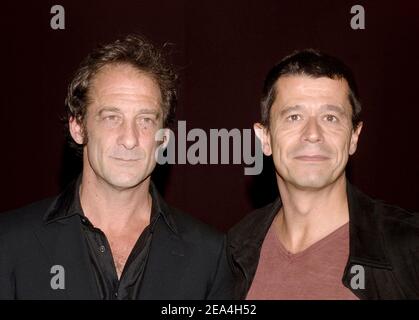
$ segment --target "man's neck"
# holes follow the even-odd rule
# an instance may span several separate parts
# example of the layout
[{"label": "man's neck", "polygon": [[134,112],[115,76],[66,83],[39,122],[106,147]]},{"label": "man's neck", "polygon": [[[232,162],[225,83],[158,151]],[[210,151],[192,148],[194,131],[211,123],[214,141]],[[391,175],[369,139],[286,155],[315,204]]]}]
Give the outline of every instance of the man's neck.
[{"label": "man's neck", "polygon": [[349,221],[349,211],[347,202],[346,187],[346,179],[344,173],[337,181],[330,185],[321,189],[315,190],[302,190],[286,183],[278,176],[278,187],[280,192],[283,205],[274,221],[275,228],[282,243],[289,252],[294,253],[299,253],[325,237]]},{"label": "man's neck", "polygon": [[83,172],[82,180],[79,191],[80,195],[80,201],[85,215],[91,221],[93,225],[101,229],[106,233],[108,232],[116,234],[125,232],[135,226],[141,225],[145,226],[149,224],[151,212],[151,207],[152,199],[149,193],[150,177],[134,188],[120,190],[110,185],[92,174]]}]

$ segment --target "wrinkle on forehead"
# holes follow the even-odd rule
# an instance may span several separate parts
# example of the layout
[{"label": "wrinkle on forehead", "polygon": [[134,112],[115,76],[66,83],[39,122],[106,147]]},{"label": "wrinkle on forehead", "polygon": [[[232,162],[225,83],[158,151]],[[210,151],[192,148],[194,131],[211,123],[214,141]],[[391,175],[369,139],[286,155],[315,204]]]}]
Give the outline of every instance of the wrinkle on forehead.
[{"label": "wrinkle on forehead", "polygon": [[335,105],[340,106],[351,113],[352,111],[349,100],[349,88],[345,79],[331,79],[326,77],[314,78],[303,75],[299,76],[286,76],[279,78],[275,85],[276,89],[276,96],[274,104],[281,109],[285,107],[304,104],[307,105],[313,104],[320,105]]},{"label": "wrinkle on forehead", "polygon": [[162,102],[160,89],[156,81],[151,76],[146,73],[142,73],[131,66],[126,64],[119,64],[115,65],[109,65],[102,68],[95,76],[92,80],[91,86],[89,92],[89,102],[94,104],[103,105],[112,105],[117,102],[120,103],[133,103],[143,104],[151,105],[157,108],[161,106]]}]

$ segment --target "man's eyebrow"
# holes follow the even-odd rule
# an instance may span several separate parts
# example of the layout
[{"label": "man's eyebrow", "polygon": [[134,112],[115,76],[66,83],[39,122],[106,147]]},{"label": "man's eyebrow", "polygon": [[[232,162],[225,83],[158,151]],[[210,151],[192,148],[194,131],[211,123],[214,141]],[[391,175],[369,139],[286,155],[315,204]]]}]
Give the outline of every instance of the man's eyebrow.
[{"label": "man's eyebrow", "polygon": [[143,108],[145,109],[141,109],[136,113],[139,115],[154,115],[157,121],[158,120],[159,120],[162,115],[162,112],[159,110],[151,109]]},{"label": "man's eyebrow", "polygon": [[96,113],[100,116],[105,112],[121,112],[121,110],[119,108],[115,107],[103,107]]},{"label": "man's eyebrow", "polygon": [[[155,117],[159,117],[161,113],[160,111],[152,109],[147,108],[143,108],[139,110],[138,109],[137,114],[152,114],[157,116]],[[100,109],[97,114],[100,116],[105,112],[116,112],[121,113],[121,109],[120,109],[116,107],[104,107]]]},{"label": "man's eyebrow", "polygon": [[283,108],[280,112],[280,116],[284,116],[286,114],[304,109],[304,106],[300,105],[296,105],[292,106],[287,106]]},{"label": "man's eyebrow", "polygon": [[346,114],[343,108],[336,105],[326,104],[327,105],[322,105],[322,109],[325,109],[327,111],[333,111],[339,114],[344,115]]},{"label": "man's eyebrow", "polygon": [[161,112],[157,110],[153,109],[152,109],[142,108],[144,109],[140,109],[137,113],[142,114],[151,114],[160,115]]}]

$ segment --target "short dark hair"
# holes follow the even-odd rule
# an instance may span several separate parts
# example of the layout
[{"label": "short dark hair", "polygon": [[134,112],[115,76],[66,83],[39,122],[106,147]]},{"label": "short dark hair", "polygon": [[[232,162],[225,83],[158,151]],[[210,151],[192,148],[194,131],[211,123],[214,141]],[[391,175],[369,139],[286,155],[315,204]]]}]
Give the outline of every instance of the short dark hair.
[{"label": "short dark hair", "polygon": [[[68,88],[68,92],[65,102],[65,115],[64,119],[67,137],[71,147],[75,148],[78,154],[82,154],[83,150],[83,146],[76,144],[69,133],[68,122],[70,118],[74,118],[85,128],[85,118],[87,110],[89,89],[93,78],[104,66],[115,64],[127,64],[133,67],[139,71],[148,75],[154,79],[159,86],[162,98],[163,120],[164,126],[168,126],[173,119],[175,109],[177,101],[177,75],[172,66],[168,63],[165,55],[162,49],[158,48],[143,36],[132,34],[108,44],[99,46],[84,59],[75,74]],[[87,137],[85,129],[85,140],[83,144],[87,143]]]},{"label": "short dark hair", "polygon": [[283,59],[270,70],[265,78],[261,102],[261,121],[263,125],[269,127],[270,111],[276,97],[276,92],[275,85],[280,77],[294,75],[304,75],[315,78],[326,77],[333,79],[345,79],[349,87],[348,99],[352,107],[352,122],[353,128],[357,127],[361,120],[361,105],[355,80],[352,71],[343,62],[336,58],[314,49],[306,49],[301,51],[297,51]]}]

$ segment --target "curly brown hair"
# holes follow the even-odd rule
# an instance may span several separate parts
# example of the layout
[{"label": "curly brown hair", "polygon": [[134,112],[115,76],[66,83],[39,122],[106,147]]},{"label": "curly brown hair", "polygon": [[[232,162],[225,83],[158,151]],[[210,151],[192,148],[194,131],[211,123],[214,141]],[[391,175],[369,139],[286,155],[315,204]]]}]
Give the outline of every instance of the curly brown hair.
[{"label": "curly brown hair", "polygon": [[76,150],[80,156],[83,152],[83,146],[87,141],[87,136],[85,133],[83,145],[77,144],[72,138],[69,131],[69,121],[72,117],[82,126],[85,132],[85,119],[88,103],[88,95],[91,83],[94,77],[104,66],[121,63],[130,65],[139,71],[150,75],[156,82],[159,86],[162,98],[163,120],[164,125],[166,128],[173,119],[175,109],[177,101],[177,92],[176,90],[178,77],[171,64],[168,63],[165,55],[162,49],[158,48],[142,36],[131,34],[122,39],[119,39],[111,43],[99,46],[93,51],[83,60],[75,74],[68,88],[67,96],[65,102],[65,111],[64,122],[67,139],[71,146]]}]

